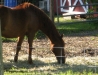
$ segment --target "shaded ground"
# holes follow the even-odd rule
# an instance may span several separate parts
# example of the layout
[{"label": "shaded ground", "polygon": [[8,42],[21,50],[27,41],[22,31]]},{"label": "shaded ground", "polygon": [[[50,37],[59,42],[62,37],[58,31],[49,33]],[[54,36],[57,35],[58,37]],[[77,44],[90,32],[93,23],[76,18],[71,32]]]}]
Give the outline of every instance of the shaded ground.
[{"label": "shaded ground", "polygon": [[[65,46],[65,50],[67,55],[67,57],[66,61],[67,65],[58,65],[56,64],[56,60],[54,56],[50,50],[49,49],[49,40],[45,39],[39,40],[35,40],[33,45],[35,49],[33,50],[32,55],[33,60],[34,64],[30,65],[29,66],[27,62],[28,54],[28,45],[27,41],[24,41],[23,45],[22,43],[22,50],[20,52],[19,57],[19,61],[18,63],[14,63],[13,60],[13,58],[15,54],[16,42],[10,42],[8,43],[4,42],[3,45],[3,51],[4,69],[10,71],[12,70],[10,70],[13,66],[16,69],[20,68],[18,69],[24,68],[24,67],[30,71],[38,70],[43,71],[43,70],[46,71],[64,71],[70,69],[71,69],[76,72],[77,71],[81,71],[90,67],[92,69],[93,69],[92,71],[96,72],[95,68],[96,69],[98,69],[98,39],[98,31],[92,31],[90,32],[84,32],[71,34],[67,35],[66,34],[64,38],[63,38],[66,44]],[[88,65],[92,65],[95,67],[91,67]]]}]

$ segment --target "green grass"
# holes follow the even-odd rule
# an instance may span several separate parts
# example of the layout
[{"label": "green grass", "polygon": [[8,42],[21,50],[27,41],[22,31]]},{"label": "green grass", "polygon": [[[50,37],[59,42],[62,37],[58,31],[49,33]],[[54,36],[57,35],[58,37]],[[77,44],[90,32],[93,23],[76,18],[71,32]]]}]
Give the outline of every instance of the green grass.
[{"label": "green grass", "polygon": [[44,72],[40,71],[30,72],[29,71],[23,72],[4,72],[4,75],[17,75],[15,74],[20,75],[98,75],[98,74],[91,72],[86,72],[85,70],[82,72],[74,72],[71,70],[69,70],[65,72],[54,73],[48,72],[46,72],[42,71]]},{"label": "green grass", "polygon": [[71,25],[70,24],[68,25],[69,24],[65,25],[58,25],[56,26],[59,32],[65,34],[78,32],[78,33],[82,31],[88,31],[95,30],[97,28],[93,25],[91,25],[87,23],[83,24],[84,23],[80,23]]},{"label": "green grass", "polygon": [[[86,22],[78,23],[74,23],[68,24],[68,22],[72,22],[81,21],[82,19],[79,20],[79,19],[66,20],[62,17],[59,18],[59,24],[60,22],[59,26],[57,23],[56,26],[59,32],[65,34],[74,33],[78,33],[82,31],[88,31],[97,30],[98,28],[98,24],[97,26],[98,22]],[[55,17],[55,22],[57,22],[57,17]],[[67,24],[64,24],[65,23]]]}]

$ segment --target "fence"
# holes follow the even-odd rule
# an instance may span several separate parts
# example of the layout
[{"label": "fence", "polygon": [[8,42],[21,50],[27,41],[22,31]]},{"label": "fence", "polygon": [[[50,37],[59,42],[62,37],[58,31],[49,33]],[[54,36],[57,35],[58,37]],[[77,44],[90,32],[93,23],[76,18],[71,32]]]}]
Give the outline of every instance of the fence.
[{"label": "fence", "polygon": [[[3,75],[3,60],[2,57],[3,59],[2,54],[2,45],[1,36],[0,39],[0,75]],[[1,19],[0,21],[0,37],[1,35]]]},{"label": "fence", "polygon": [[[98,72],[98,54],[97,55],[98,48],[94,48],[97,46],[94,44],[93,40],[94,41],[98,41],[94,39],[98,39],[97,37],[90,37],[84,36],[86,37],[86,41],[83,37],[82,38],[80,33],[80,37],[69,37],[74,35],[71,35],[71,34],[65,37],[64,36],[64,41],[66,41],[67,42],[65,48],[65,50],[67,50],[71,52],[67,52],[67,56],[66,63],[68,64],[62,64],[60,65],[56,64],[56,60],[54,55],[53,54],[50,50],[49,44],[50,42],[47,38],[43,38],[44,34],[43,36],[42,33],[37,33],[42,35],[41,36],[39,39],[35,39],[34,42],[33,47],[35,48],[32,53],[33,63],[35,64],[29,65],[28,66],[27,60],[28,54],[27,49],[28,51],[28,46],[27,39],[25,39],[23,43],[21,52],[19,54],[19,61],[18,63],[14,63],[13,58],[15,54],[16,42],[17,39],[12,40],[6,39],[5,43],[3,40],[3,55],[4,67],[5,75],[13,75],[18,74],[18,75],[22,73],[25,75],[59,75],[64,73],[66,74],[73,74],[77,72],[80,72],[85,74],[85,70],[86,71],[90,73],[91,72],[95,74],[97,74]],[[92,20],[87,20],[89,21],[82,21],[82,24],[84,22],[89,22]],[[77,21],[79,22],[73,22],[70,24],[75,23],[80,23],[81,21]],[[91,53],[93,50],[93,55],[90,55],[89,52]],[[57,15],[58,17],[58,22],[60,22],[59,19],[59,15]],[[83,51],[78,53],[79,50],[83,50]],[[92,48],[88,48],[89,44]],[[95,46],[91,46],[93,43]],[[67,15],[65,16],[69,16],[71,15]],[[81,35],[85,35],[84,33]],[[70,70],[74,71],[73,72],[73,73],[71,71]],[[59,8],[61,7],[56,6]],[[96,18],[95,21],[97,20]],[[66,23],[69,24],[71,23]],[[69,72],[69,73],[65,73],[68,72]],[[76,15],[75,13],[74,15]],[[93,19],[92,21],[94,21]],[[10,72],[7,72],[8,71]]]},{"label": "fence", "polygon": [[[60,22],[59,19],[59,10],[62,8],[69,8],[69,9],[74,7],[78,7],[85,6],[86,8],[86,6],[90,8],[84,10],[88,10],[85,12],[80,12],[82,13],[77,12],[77,11],[73,13],[71,9],[71,13],[70,10],[66,12],[64,12],[66,13],[62,15],[62,17],[66,17],[65,18],[69,16],[71,16],[71,18],[75,18],[76,14],[78,17],[78,15],[82,16],[80,15],[86,15],[82,17],[88,18],[87,17],[88,15],[89,18],[95,16],[93,15],[97,14],[96,18],[97,16],[97,18],[94,19],[93,17],[93,20],[80,21],[76,22],[75,22],[70,23],[72,22],[68,23],[65,24],[68,24],[77,23],[89,22],[96,21],[98,20],[98,15],[97,9],[98,7],[96,7],[95,11],[94,9],[90,9],[91,7],[96,6],[98,5],[98,3],[86,4],[82,4],[78,5],[80,4],[76,5],[75,5],[71,3],[71,5],[69,6],[59,6],[58,3],[59,5],[58,1],[60,0],[56,0],[56,5],[57,9],[56,7],[57,15],[57,24],[59,24],[59,23],[64,25],[65,23],[61,23]],[[80,1],[81,0],[79,0],[79,1]],[[91,10],[92,10],[92,11],[91,12]]]}]

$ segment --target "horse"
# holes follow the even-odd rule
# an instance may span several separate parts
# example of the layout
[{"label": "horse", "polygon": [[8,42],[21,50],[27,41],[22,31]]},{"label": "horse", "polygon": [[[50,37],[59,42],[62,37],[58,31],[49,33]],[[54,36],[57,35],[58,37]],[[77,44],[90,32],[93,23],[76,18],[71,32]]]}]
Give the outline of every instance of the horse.
[{"label": "horse", "polygon": [[1,27],[1,35],[6,38],[18,38],[18,40],[16,48],[16,52],[14,58],[14,62],[17,62],[18,60],[18,56],[19,52],[21,49],[21,45],[23,41],[25,36],[27,36],[28,40],[29,47],[28,54],[28,63],[31,64],[33,63],[32,58],[32,52],[33,48],[32,44],[34,39],[34,37],[37,31],[40,30],[49,38],[51,42],[50,47],[51,45],[51,49],[55,56],[58,63],[60,64],[60,63],[64,64],[66,59],[65,54],[64,48],[65,44],[63,40],[63,35],[60,35],[57,29],[56,28],[55,24],[52,22],[45,12],[36,6],[31,3],[26,2],[21,4],[16,6],[17,7],[10,8],[3,5],[0,5],[0,11]]}]

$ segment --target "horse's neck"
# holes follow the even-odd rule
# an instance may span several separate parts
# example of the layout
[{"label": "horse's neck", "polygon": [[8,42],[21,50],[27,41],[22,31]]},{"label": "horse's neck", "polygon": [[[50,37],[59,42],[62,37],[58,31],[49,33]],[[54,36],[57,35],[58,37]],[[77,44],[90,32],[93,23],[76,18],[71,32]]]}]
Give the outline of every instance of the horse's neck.
[{"label": "horse's neck", "polygon": [[52,36],[48,36],[52,44],[59,44],[60,43],[59,38],[58,40],[56,36],[56,38]]},{"label": "horse's neck", "polygon": [[[56,28],[54,25],[51,21],[50,22],[48,21],[47,24],[44,25],[44,27],[41,28],[41,30],[47,35],[50,40],[53,44],[60,43],[60,36]],[[49,23],[48,22],[49,22]]]}]

